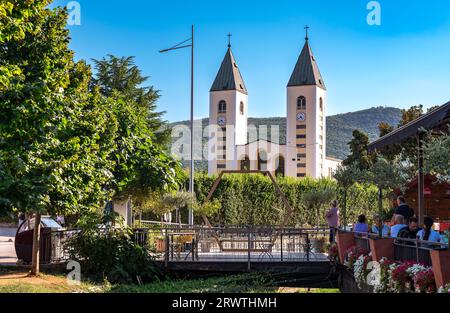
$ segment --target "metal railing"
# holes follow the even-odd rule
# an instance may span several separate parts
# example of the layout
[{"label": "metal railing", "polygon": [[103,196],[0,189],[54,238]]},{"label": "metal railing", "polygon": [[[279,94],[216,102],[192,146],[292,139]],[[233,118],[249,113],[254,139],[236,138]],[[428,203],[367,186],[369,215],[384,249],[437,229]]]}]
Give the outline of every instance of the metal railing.
[{"label": "metal railing", "polygon": [[[411,261],[423,264],[429,266],[431,265],[431,261],[430,250],[448,250],[449,246],[448,244],[426,241],[417,239],[395,238],[394,243],[394,260],[399,261]],[[370,248],[369,239],[378,239],[380,235],[373,233],[349,232],[354,234],[355,246],[362,248],[369,252],[370,252]],[[341,232],[348,232],[350,231],[338,230]],[[390,237],[382,237],[385,238],[392,238]]]},{"label": "metal railing", "polygon": [[259,262],[270,261],[274,262],[293,261],[327,261],[327,255],[325,247],[329,237],[329,228],[288,228],[266,227],[182,227],[174,228],[170,227],[158,229],[135,229],[135,242],[149,249],[157,259],[164,261],[166,265],[170,262],[188,261],[193,262],[209,262],[213,261],[230,262],[248,262],[249,266],[251,262]]},{"label": "metal railing", "polygon": [[69,260],[70,258],[68,250],[66,243],[68,239],[81,231],[79,230],[54,230],[47,232],[43,232],[41,238],[41,248],[40,259],[42,264],[61,263]]},{"label": "metal railing", "polygon": [[430,250],[436,250],[449,249],[448,244],[439,243],[414,239],[400,238],[396,238],[394,242],[394,250],[395,260],[400,261],[412,261],[426,265],[431,266],[431,261]]}]

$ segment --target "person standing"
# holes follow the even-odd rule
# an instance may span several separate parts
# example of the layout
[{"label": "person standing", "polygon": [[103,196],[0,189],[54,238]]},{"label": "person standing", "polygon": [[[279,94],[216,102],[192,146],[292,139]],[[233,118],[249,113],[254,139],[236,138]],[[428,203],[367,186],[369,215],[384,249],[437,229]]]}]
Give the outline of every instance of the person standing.
[{"label": "person standing", "polygon": [[325,217],[327,221],[328,225],[330,229],[330,235],[329,239],[330,243],[333,243],[335,239],[335,233],[337,228],[339,224],[339,215],[338,202],[337,200],[333,200],[330,204],[330,208],[326,214]]},{"label": "person standing", "polygon": [[25,220],[26,218],[25,212],[24,214],[23,212],[19,214],[18,228],[19,227],[20,227]]},{"label": "person standing", "polygon": [[406,201],[404,196],[398,196],[397,199],[397,203],[398,205],[395,211],[396,216],[397,215],[401,215],[403,216],[405,221],[409,221],[409,219],[415,215],[414,211],[406,204]]}]

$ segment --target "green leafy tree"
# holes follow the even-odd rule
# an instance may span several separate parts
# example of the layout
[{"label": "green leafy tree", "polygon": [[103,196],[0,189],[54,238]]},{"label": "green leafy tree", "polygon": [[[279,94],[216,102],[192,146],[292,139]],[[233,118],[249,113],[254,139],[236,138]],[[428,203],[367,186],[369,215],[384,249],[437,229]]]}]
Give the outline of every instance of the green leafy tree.
[{"label": "green leafy tree", "polygon": [[450,124],[447,132],[441,132],[438,134],[433,134],[429,131],[428,140],[424,146],[424,160],[425,170],[429,173],[436,175],[439,181],[444,182],[450,181],[450,135],[449,137],[450,129]]},{"label": "green leafy tree", "polygon": [[51,10],[47,6],[50,1],[40,0],[9,0],[1,2],[0,47],[0,60],[2,69],[0,103],[0,196],[4,205],[35,215],[35,221],[32,264],[32,274],[37,275],[39,271],[39,251],[40,221],[41,214],[64,214],[81,209],[91,209],[99,205],[108,195],[104,188],[111,176],[109,155],[114,146],[113,138],[117,125],[115,118],[110,112],[109,103],[97,94],[88,94],[89,69],[83,62],[73,63],[73,52],[68,49],[69,37],[66,27],[67,13],[61,8]]},{"label": "green leafy tree", "polygon": [[150,86],[143,86],[147,81],[149,77],[142,76],[142,72],[136,64],[134,57],[117,57],[109,54],[107,57],[100,60],[94,60],[96,72],[96,76],[91,83],[93,87],[98,87],[104,96],[110,97],[119,95],[129,105],[136,105],[146,117],[146,121],[150,130],[154,135],[153,142],[164,145],[169,144],[171,131],[166,120],[165,122],[162,117],[165,112],[157,112],[157,108],[156,103],[160,96],[157,90]]},{"label": "green leafy tree", "polygon": [[[401,160],[398,158],[392,162],[383,157],[378,157],[376,162],[374,162],[368,170],[364,172],[366,182],[376,185],[378,188],[378,197],[379,215],[382,216],[384,215],[382,210],[383,204],[383,190],[387,190],[391,191],[397,188],[404,189],[407,181],[411,178],[409,168],[405,167]],[[380,229],[380,237],[381,235],[381,227]]]},{"label": "green leafy tree", "polygon": [[369,143],[369,139],[367,135],[363,132],[359,130],[355,129],[353,132],[353,136],[352,140],[348,143],[351,151],[351,154],[343,161],[343,165],[348,165],[353,164],[357,165],[359,169],[363,170],[369,168],[372,161],[372,159],[368,152],[367,148]]},{"label": "green leafy tree", "polygon": [[347,224],[347,200],[348,192],[349,188],[353,186],[357,182],[363,181],[363,171],[360,170],[359,166],[355,163],[347,165],[339,165],[335,172],[334,172],[333,176],[337,181],[342,193],[343,200],[342,204],[343,214],[343,225],[346,226]]},{"label": "green leafy tree", "polygon": [[317,186],[319,187],[303,192],[301,199],[303,206],[309,211],[316,213],[310,217],[313,217],[307,223],[311,225],[316,224],[318,228],[320,226],[320,222],[324,215],[326,206],[336,197],[336,190],[330,187],[326,186]]}]

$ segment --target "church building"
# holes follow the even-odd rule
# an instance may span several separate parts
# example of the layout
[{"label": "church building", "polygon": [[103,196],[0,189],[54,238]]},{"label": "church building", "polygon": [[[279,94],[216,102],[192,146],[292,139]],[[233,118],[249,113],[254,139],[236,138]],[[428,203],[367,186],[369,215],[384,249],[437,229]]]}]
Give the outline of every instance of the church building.
[{"label": "church building", "polygon": [[275,175],[279,175],[302,178],[308,176],[313,178],[330,177],[341,161],[326,156],[326,125],[327,91],[322,77],[310,46],[307,33],[303,48],[299,56],[287,85],[286,110],[286,141],[283,145],[272,139],[280,137],[271,130],[271,140],[263,139],[257,134],[268,130],[266,126],[253,127],[248,125],[249,94],[229,44],[224,58],[210,90],[209,119],[208,173],[212,175],[224,170],[269,170]]}]

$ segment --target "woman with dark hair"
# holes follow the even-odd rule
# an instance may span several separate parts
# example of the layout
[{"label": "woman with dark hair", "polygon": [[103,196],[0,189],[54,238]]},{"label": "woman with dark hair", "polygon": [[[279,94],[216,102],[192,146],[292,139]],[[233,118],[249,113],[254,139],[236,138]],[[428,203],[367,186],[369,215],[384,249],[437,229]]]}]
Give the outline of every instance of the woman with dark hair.
[{"label": "woman with dark hair", "polygon": [[441,235],[437,232],[433,230],[433,226],[434,222],[432,218],[430,217],[424,217],[424,228],[420,230],[417,234],[417,237],[422,240],[426,241],[437,242],[441,242]]},{"label": "woman with dark hair", "polygon": [[358,224],[357,222],[354,226],[354,232],[356,232],[367,233],[369,229],[368,225],[366,222],[366,218],[364,214],[362,214],[358,216]]}]

